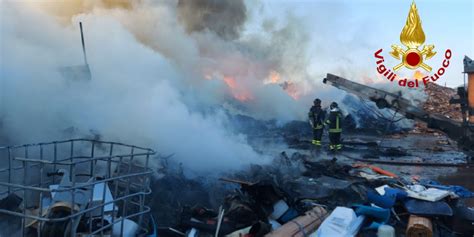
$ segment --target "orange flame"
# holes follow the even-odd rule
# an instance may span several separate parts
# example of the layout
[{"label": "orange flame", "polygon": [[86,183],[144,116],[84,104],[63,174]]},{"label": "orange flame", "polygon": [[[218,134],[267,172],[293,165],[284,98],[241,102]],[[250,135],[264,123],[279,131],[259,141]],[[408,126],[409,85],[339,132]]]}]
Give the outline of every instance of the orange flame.
[{"label": "orange flame", "polygon": [[278,83],[281,79],[280,74],[277,72],[273,70],[271,72],[270,70],[269,76],[265,79],[263,83],[266,84],[274,84]]},{"label": "orange flame", "polygon": [[[225,75],[221,77],[224,82],[227,86],[229,88],[230,92],[234,98],[242,102],[246,102],[254,100],[252,93],[245,85],[239,84],[238,80],[233,76]],[[282,82],[281,76],[276,70],[271,70],[267,78],[266,77],[262,84],[277,84],[282,87],[282,88],[292,99],[297,100],[301,97],[301,93],[300,89],[297,84],[293,82],[287,81]],[[215,72],[213,73],[204,73],[204,78],[210,80],[214,78],[219,78],[220,73]]]},{"label": "orange flame", "polygon": [[421,72],[422,71],[416,70],[413,75],[413,78],[417,80],[422,80],[426,75]]},{"label": "orange flame", "polygon": [[297,87],[294,83],[286,81],[287,82],[282,83],[282,87],[288,95],[294,99],[294,100],[298,100],[300,97],[301,96],[299,91]]},{"label": "orange flame", "polygon": [[230,89],[232,94],[234,98],[242,102],[253,100],[253,97],[251,93],[244,88],[238,85],[236,80],[235,79],[235,78],[228,76],[224,76],[223,80]]},{"label": "orange flame", "polygon": [[234,78],[228,76],[224,76],[224,79],[223,79],[225,83],[226,83],[228,87],[232,89],[236,89],[237,85],[237,84]]}]

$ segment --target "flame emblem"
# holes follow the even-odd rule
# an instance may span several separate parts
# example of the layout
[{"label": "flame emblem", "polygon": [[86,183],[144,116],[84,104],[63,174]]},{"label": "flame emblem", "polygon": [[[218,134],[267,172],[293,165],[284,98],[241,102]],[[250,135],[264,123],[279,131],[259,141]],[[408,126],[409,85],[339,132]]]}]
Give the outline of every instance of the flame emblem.
[{"label": "flame emblem", "polygon": [[401,32],[400,37],[400,42],[408,48],[404,49],[400,46],[394,44],[390,47],[394,50],[389,53],[398,60],[402,60],[402,62],[394,67],[393,68],[394,72],[404,66],[410,69],[415,69],[420,67],[427,71],[431,71],[431,67],[424,63],[424,60],[428,60],[436,54],[433,50],[435,46],[433,45],[424,45],[421,51],[418,48],[425,43],[425,35],[422,26],[420,18],[414,0],[411,5],[409,13],[404,27]]}]

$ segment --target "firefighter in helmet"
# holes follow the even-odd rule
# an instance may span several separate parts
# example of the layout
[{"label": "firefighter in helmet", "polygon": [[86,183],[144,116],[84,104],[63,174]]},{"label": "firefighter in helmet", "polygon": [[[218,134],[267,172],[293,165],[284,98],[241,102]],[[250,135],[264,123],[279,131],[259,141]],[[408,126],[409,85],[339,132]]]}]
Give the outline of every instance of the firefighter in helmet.
[{"label": "firefighter in helmet", "polygon": [[313,105],[310,110],[308,114],[310,124],[311,124],[313,131],[313,137],[312,144],[313,144],[319,148],[321,145],[321,140],[323,133],[325,116],[325,112],[321,107],[321,100],[318,98],[313,101]]},{"label": "firefighter in helmet", "polygon": [[326,126],[327,124],[329,128],[329,136],[330,144],[329,148],[333,151],[342,149],[341,138],[342,129],[341,125],[342,113],[341,113],[337,103],[333,101],[330,105],[330,112],[328,118],[325,122]]}]

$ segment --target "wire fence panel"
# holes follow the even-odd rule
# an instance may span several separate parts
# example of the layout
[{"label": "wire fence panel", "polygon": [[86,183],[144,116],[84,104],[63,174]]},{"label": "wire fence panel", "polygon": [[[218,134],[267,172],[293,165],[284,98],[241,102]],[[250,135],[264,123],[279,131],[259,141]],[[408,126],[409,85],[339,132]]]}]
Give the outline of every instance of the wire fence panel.
[{"label": "wire fence panel", "polygon": [[151,209],[146,204],[146,195],[151,194],[150,183],[152,171],[149,165],[149,160],[155,153],[152,149],[119,143],[85,139],[75,139],[71,140],[6,147],[0,147],[0,236],[116,236],[147,235],[151,219],[148,214]]}]

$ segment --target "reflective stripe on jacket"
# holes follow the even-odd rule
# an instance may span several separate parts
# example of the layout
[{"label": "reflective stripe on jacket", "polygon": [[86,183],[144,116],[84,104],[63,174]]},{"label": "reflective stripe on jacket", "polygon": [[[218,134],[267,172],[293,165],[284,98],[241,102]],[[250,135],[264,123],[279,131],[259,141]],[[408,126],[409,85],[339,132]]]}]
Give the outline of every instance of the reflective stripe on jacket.
[{"label": "reflective stripe on jacket", "polygon": [[331,111],[329,114],[329,116],[325,123],[327,125],[329,125],[329,132],[332,133],[338,133],[342,132],[341,122],[341,118],[342,116],[339,110],[334,110],[336,111]]}]

